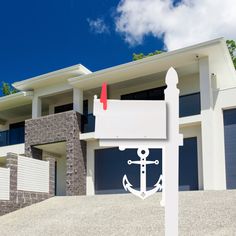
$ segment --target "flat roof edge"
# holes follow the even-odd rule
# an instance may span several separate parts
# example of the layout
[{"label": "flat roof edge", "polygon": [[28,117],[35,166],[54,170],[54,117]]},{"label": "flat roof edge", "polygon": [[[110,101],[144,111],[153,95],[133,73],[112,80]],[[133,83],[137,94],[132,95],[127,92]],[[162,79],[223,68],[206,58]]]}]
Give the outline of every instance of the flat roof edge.
[{"label": "flat roof edge", "polygon": [[[225,39],[222,37],[214,39],[204,42],[203,42],[189,46],[171,51],[162,53],[160,54],[149,57],[143,59],[122,64],[104,69],[96,71],[90,74],[89,78],[92,79],[92,78],[97,76],[101,76],[104,74],[122,70],[126,69],[130,67],[138,66],[140,64],[144,64],[149,63],[156,60],[161,60],[165,58],[180,54],[193,50],[215,45],[216,44],[224,43]],[[81,75],[76,77],[68,79],[68,80],[71,85],[74,85],[87,78],[89,76],[85,75]]]},{"label": "flat roof edge", "polygon": [[33,77],[28,79],[13,83],[12,86],[19,90],[22,90],[22,86],[29,84],[33,84],[37,82],[49,79],[54,77],[58,75],[63,75],[68,73],[74,71],[78,70],[82,75],[92,73],[91,71],[81,64],[77,64],[69,67],[64,68],[54,71],[41,75]]}]

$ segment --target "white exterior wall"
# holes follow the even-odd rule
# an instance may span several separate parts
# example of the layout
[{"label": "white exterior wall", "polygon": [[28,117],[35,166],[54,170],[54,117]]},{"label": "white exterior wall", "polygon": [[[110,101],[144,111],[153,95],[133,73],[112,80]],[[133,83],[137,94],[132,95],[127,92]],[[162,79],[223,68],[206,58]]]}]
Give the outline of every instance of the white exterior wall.
[{"label": "white exterior wall", "polygon": [[[205,190],[222,190],[226,189],[225,155],[224,127],[223,114],[223,110],[228,109],[236,108],[236,87],[217,89],[215,88],[218,86],[225,87],[229,84],[222,82],[219,83],[219,76],[211,77],[213,72],[215,75],[215,66],[211,64],[211,60],[207,58],[200,59],[199,64],[200,76],[201,98],[201,119],[202,145],[203,167],[203,181]],[[236,82],[236,78],[232,78],[232,85]],[[215,83],[216,78],[218,78],[217,86],[216,87]],[[223,72],[221,74],[217,68],[219,75],[222,76]],[[229,81],[228,77],[225,81]],[[221,80],[225,80],[222,77]]]},{"label": "white exterior wall", "polygon": [[9,200],[10,198],[10,169],[8,168],[0,168],[0,200]]},{"label": "white exterior wall", "polygon": [[77,88],[73,88],[73,110],[79,112],[81,114],[83,114],[83,92],[82,90]]},{"label": "white exterior wall", "polygon": [[[72,86],[67,83],[63,83],[59,84],[56,84],[46,88],[40,88],[35,90],[34,93],[32,107],[32,118],[36,118],[42,116],[42,99],[46,98],[49,96],[57,95],[62,94],[62,96],[61,97],[57,97],[56,101],[49,102],[51,101],[49,99],[48,101],[49,105],[49,109],[48,114],[53,114],[54,112],[54,108],[57,106],[65,105],[66,104],[73,103],[73,109],[81,114],[83,113],[83,91],[80,89],[76,88],[72,88]],[[72,96],[72,97],[63,96],[63,93],[68,92],[70,92],[71,90]]]},{"label": "white exterior wall", "polygon": [[[72,90],[72,86],[67,83],[57,83],[54,85],[52,85],[46,88],[39,88],[34,90],[34,92],[32,104],[32,118],[36,118],[41,116],[42,114],[42,98],[50,95],[59,94],[67,91]],[[50,114],[54,113],[52,112],[54,108],[53,106],[49,106],[49,114]],[[65,104],[67,103],[63,103],[60,105]],[[59,102],[60,104],[60,101]]]},{"label": "white exterior wall", "polygon": [[87,142],[87,151],[86,155],[87,167],[86,186],[86,195],[94,195],[95,193],[95,152],[94,152],[95,150],[100,148],[99,144],[97,140],[93,140],[95,141],[91,141]]},{"label": "white exterior wall", "polygon": [[64,97],[66,96],[63,97],[58,100],[59,101],[54,102],[49,105],[49,115],[52,114],[54,114],[54,111],[55,107],[64,105],[69,104],[73,102],[72,98],[68,97]]},{"label": "white exterior wall", "polygon": [[30,191],[39,192],[43,192],[48,193],[49,191],[49,162],[47,161],[43,161],[25,157],[19,156],[18,157],[18,161],[17,182],[17,190]]},{"label": "white exterior wall", "polygon": [[200,83],[201,95],[201,114],[202,120],[201,124],[202,140],[203,167],[204,189],[206,190],[210,190],[215,188],[214,179],[215,157],[214,152],[214,126],[213,119],[214,115],[213,110],[213,94],[211,84],[208,56],[199,60]]}]

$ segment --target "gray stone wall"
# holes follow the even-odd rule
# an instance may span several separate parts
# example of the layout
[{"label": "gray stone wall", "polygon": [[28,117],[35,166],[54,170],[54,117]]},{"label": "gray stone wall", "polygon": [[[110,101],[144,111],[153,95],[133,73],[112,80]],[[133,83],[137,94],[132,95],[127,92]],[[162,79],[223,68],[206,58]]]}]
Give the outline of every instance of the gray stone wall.
[{"label": "gray stone wall", "polygon": [[80,114],[74,111],[67,111],[69,112],[64,112],[41,117],[34,119],[26,120],[25,125],[25,150],[26,156],[35,158],[42,159],[42,154],[38,148],[37,150],[37,145],[53,143],[62,141],[66,142],[66,158],[67,162],[66,181],[66,195],[84,195],[86,192],[86,142],[80,140],[81,116]]},{"label": "gray stone wall", "polygon": [[25,191],[17,190],[17,161],[18,163],[17,155],[12,153],[8,153],[7,156],[7,161],[6,168],[10,168],[10,200],[6,201],[7,200],[0,200],[0,216],[5,214],[30,205],[47,199],[53,196],[54,196],[54,188],[55,182],[54,175],[55,159],[51,158],[48,158],[50,168],[49,173],[50,177],[49,188],[49,193],[44,193]]}]

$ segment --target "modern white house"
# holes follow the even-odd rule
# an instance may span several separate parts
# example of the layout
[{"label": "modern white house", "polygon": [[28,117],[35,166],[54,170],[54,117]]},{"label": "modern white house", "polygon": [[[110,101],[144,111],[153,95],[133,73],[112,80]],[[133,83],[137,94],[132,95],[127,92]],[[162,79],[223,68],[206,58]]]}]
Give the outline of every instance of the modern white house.
[{"label": "modern white house", "polygon": [[[49,156],[55,158],[55,195],[72,195],[85,194],[90,195],[104,193],[122,193],[122,178],[125,173],[135,187],[139,187],[139,167],[132,167],[127,165],[127,160],[138,158],[135,150],[130,149],[121,152],[116,148],[100,148],[97,140],[94,135],[95,118],[92,113],[94,95],[100,95],[102,82],[108,83],[108,97],[112,99],[133,100],[164,100],[165,74],[170,67],[174,67],[178,73],[179,77],[178,87],[180,91],[179,127],[184,139],[184,144],[179,150],[179,184],[180,190],[219,190],[236,188],[236,73],[224,38],[214,40],[132,62],[92,72],[80,64],[60,70],[14,83],[13,86],[20,92],[0,98],[0,167],[5,165],[8,152],[24,155],[43,160]],[[160,165],[150,167],[147,171],[147,186],[152,188],[162,171]],[[150,149],[150,159],[162,161],[162,152],[158,149]]]}]

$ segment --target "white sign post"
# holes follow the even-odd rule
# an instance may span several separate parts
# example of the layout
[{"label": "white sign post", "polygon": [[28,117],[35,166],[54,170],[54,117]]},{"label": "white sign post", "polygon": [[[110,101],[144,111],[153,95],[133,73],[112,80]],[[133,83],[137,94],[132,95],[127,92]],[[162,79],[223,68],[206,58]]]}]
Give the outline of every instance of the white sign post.
[{"label": "white sign post", "polygon": [[[179,90],[177,89],[178,77],[176,72],[172,67],[167,71],[166,79],[165,100],[161,101],[136,101],[107,100],[106,109],[102,105],[97,97],[94,98],[94,115],[96,116],[95,131],[95,138],[99,139],[99,145],[107,147],[119,147],[120,151],[129,148],[137,149],[137,154],[140,158],[140,161],[136,161],[128,160],[128,165],[136,164],[140,165],[140,191],[134,189],[125,174],[123,178],[123,185],[126,191],[129,191],[142,199],[144,199],[162,189],[162,198],[161,205],[165,207],[165,236],[174,236],[178,235],[178,182],[179,176],[178,172],[179,154],[179,146],[183,144],[183,138],[179,131]],[[151,190],[147,191],[146,186],[146,165],[153,164],[159,165],[158,160],[154,161],[148,161],[149,148],[162,148],[162,174],[157,182]]]}]

